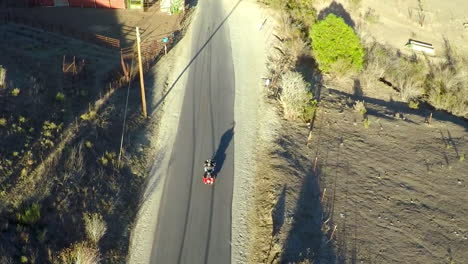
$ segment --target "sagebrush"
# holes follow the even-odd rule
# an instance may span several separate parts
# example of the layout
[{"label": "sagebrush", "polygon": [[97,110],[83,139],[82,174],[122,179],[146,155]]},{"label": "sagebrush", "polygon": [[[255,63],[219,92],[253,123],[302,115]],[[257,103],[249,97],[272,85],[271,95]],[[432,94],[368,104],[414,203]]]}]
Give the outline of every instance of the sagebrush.
[{"label": "sagebrush", "polygon": [[92,214],[86,213],[83,216],[83,217],[85,224],[86,233],[89,240],[95,244],[97,244],[99,241],[104,235],[107,230],[107,226],[101,215],[97,213]]},{"label": "sagebrush", "polygon": [[282,75],[280,87],[281,87],[281,92],[279,98],[281,104],[283,109],[284,116],[286,119],[295,120],[300,119],[306,109],[307,105],[311,103],[313,96],[309,89],[310,87],[308,83],[304,80],[302,75],[298,72],[288,71]]}]

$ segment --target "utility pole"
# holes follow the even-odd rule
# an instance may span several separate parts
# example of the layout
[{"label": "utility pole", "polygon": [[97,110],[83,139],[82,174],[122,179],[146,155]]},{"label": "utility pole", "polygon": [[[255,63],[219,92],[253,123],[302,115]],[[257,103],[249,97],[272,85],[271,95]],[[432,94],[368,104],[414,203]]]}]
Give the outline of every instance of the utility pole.
[{"label": "utility pole", "polygon": [[142,106],[143,114],[146,119],[147,115],[146,102],[145,93],[144,82],[143,71],[141,55],[141,51],[140,42],[141,42],[140,38],[139,27],[136,27],[137,48],[138,54],[139,73],[140,79],[141,92]]}]

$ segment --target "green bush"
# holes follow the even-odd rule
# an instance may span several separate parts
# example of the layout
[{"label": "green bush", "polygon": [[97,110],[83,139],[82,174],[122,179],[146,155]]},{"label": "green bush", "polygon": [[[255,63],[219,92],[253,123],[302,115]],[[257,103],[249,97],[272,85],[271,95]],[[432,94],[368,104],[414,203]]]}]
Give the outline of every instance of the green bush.
[{"label": "green bush", "polygon": [[17,219],[21,224],[25,224],[30,225],[35,224],[40,219],[41,215],[40,211],[41,207],[38,203],[33,203],[30,207],[26,208],[22,213],[18,213],[17,215]]},{"label": "green bush", "polygon": [[65,99],[65,95],[63,93],[59,92],[58,92],[55,97],[56,100],[60,102],[63,102]]},{"label": "green bush", "polygon": [[178,14],[182,12],[183,10],[183,1],[181,0],[172,0],[171,2],[170,9],[170,13],[173,14]]},{"label": "green bush", "polygon": [[[302,118],[305,122],[309,122],[312,118],[316,110],[317,110],[318,104],[317,100],[313,99],[311,99],[305,106],[303,112]],[[313,98],[313,94],[311,93],[309,93],[310,98]]]},{"label": "green bush", "polygon": [[15,88],[11,91],[11,95],[16,97],[17,96],[20,94],[20,89],[19,88]]},{"label": "green bush", "polygon": [[363,125],[365,129],[368,129],[370,127],[371,121],[366,117],[363,121]]},{"label": "green bush", "polygon": [[[329,14],[325,19],[312,26],[309,35],[312,41],[312,50],[319,65],[319,69],[325,73],[329,73],[333,72],[334,65],[338,63],[341,65],[345,64],[350,71],[359,71],[362,69],[364,61],[364,51],[361,43],[358,37],[352,28],[346,24],[343,19],[333,14]],[[341,69],[345,67],[338,67]]]},{"label": "green bush", "polygon": [[418,109],[419,107],[419,102],[414,100],[411,100],[409,103],[409,107],[412,109]]}]

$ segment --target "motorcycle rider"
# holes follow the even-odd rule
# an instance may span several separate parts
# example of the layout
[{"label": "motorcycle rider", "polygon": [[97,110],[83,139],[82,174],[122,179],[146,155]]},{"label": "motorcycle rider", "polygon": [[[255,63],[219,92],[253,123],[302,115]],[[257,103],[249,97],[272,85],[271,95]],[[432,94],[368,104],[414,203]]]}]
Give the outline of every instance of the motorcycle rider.
[{"label": "motorcycle rider", "polygon": [[209,159],[204,162],[205,168],[204,166],[205,176],[207,175],[205,174],[211,173],[209,174],[213,173],[214,168],[215,166],[215,162],[213,160]]}]

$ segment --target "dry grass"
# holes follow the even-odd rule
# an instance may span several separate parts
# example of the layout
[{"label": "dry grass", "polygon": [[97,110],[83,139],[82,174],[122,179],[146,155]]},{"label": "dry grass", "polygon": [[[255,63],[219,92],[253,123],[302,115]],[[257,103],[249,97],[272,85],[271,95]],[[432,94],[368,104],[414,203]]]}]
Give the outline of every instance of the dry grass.
[{"label": "dry grass", "polygon": [[284,117],[290,120],[296,120],[301,117],[305,107],[311,99],[311,94],[309,91],[309,85],[304,80],[301,74],[297,72],[288,71],[282,75],[281,82],[281,93],[279,99],[283,109]]},{"label": "dry grass", "polygon": [[67,181],[70,177],[76,180],[79,180],[83,176],[85,172],[84,167],[83,146],[82,142],[81,144],[77,145],[74,146],[69,155],[67,160],[66,161],[65,166],[64,181]]},{"label": "dry grass", "polygon": [[308,45],[303,39],[301,31],[294,25],[292,19],[288,14],[284,13],[281,17],[276,30],[276,41],[274,45],[274,50],[271,51],[271,54],[268,58],[267,66],[272,84],[271,82],[270,91],[274,97],[278,97],[278,82],[282,74],[287,71],[293,69],[296,65],[298,57],[308,52]]},{"label": "dry grass", "polygon": [[397,65],[394,72],[394,76],[392,76],[392,80],[400,91],[400,96],[403,101],[408,102],[414,99],[417,99],[423,95],[424,91],[423,86],[426,73],[420,69],[424,69],[424,66],[410,62],[406,61],[400,61]]},{"label": "dry grass", "polygon": [[72,245],[70,248],[63,250],[57,258],[52,262],[55,264],[97,264],[100,260],[99,251],[83,242]]},{"label": "dry grass", "polygon": [[468,117],[468,75],[465,69],[459,69],[455,71],[450,70],[449,68],[438,65],[434,67],[426,85],[428,102],[436,108],[446,110],[458,116]]},{"label": "dry grass", "polygon": [[83,216],[83,217],[85,224],[86,233],[89,240],[93,242],[96,245],[99,241],[104,235],[107,229],[107,226],[101,215],[97,213],[92,214],[86,213]]},{"label": "dry grass", "polygon": [[0,65],[0,88],[4,88],[5,86],[6,73],[7,71],[5,68]]},{"label": "dry grass", "polygon": [[401,99],[406,102],[419,99],[424,95],[424,84],[428,71],[427,65],[415,56],[409,57],[405,57],[374,41],[371,41],[365,44],[366,50],[366,66],[360,77],[361,83],[365,89],[373,89],[380,81],[383,78],[392,83],[394,88],[399,90]]},{"label": "dry grass", "polygon": [[360,113],[363,117],[366,114],[367,110],[365,106],[365,102],[363,101],[356,101],[356,102],[353,107],[355,112]]},{"label": "dry grass", "polygon": [[391,51],[382,45],[380,45],[374,41],[370,41],[365,44],[366,54],[366,61],[365,70],[361,71],[360,78],[361,84],[364,89],[370,89],[375,88],[380,78],[384,77],[389,70],[390,64]]}]

